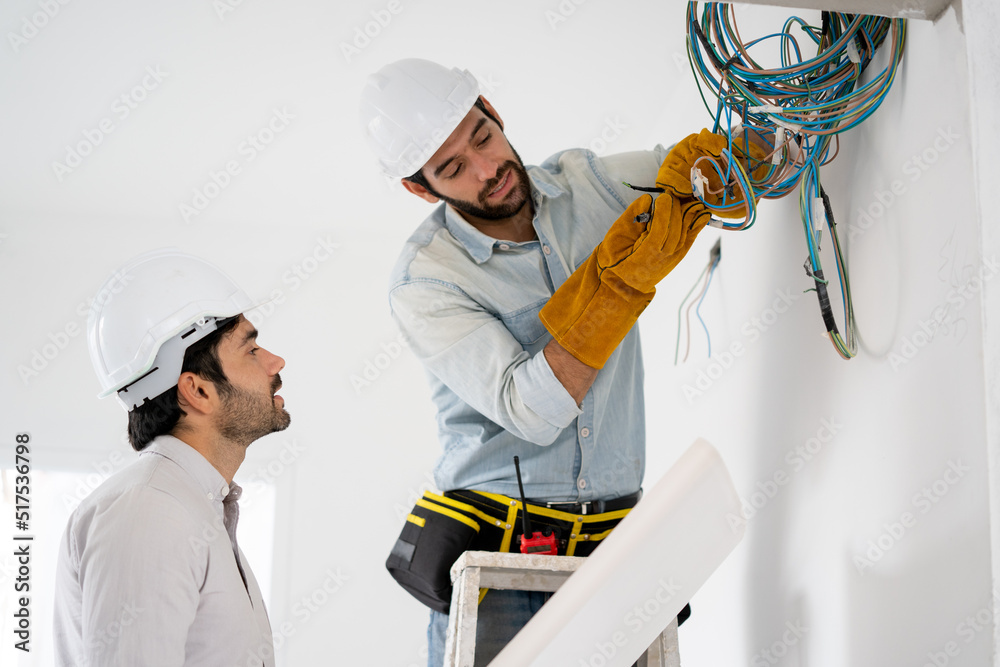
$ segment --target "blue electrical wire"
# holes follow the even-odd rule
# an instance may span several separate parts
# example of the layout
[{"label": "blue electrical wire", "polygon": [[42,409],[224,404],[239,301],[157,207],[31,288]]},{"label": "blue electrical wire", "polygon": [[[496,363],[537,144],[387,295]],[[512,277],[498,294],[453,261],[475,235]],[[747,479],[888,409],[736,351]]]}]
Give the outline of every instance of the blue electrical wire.
[{"label": "blue electrical wire", "polygon": [[700,308],[701,304],[704,300],[710,286],[713,274],[720,261],[721,257],[715,259],[709,272],[708,280],[701,296],[695,308],[696,315],[705,332],[708,343],[708,356],[711,357],[711,340],[708,328],[700,315]]},{"label": "blue electrical wire", "polygon": [[[794,15],[785,20],[781,30],[744,43],[736,27],[733,5],[709,1],[699,14],[698,2],[687,3],[687,56],[702,100],[713,121],[713,131],[727,134],[727,146],[720,159],[701,158],[694,164],[699,173],[723,184],[719,204],[711,205],[704,199],[721,191],[713,189],[697,196],[714,215],[711,225],[730,230],[746,230],[755,223],[757,199],[784,197],[799,188],[800,212],[808,248],[807,272],[825,289],[820,253],[821,219],[816,219],[814,210],[822,199],[826,224],[836,255],[838,276],[844,302],[847,338],[841,338],[830,317],[824,291],[820,301],[830,336],[842,357],[851,358],[856,350],[849,284],[828,198],[820,183],[819,168],[833,160],[839,151],[838,136],[868,119],[886,98],[901,63],[906,31],[906,21],[876,16],[822,12],[822,26],[812,26]],[[750,48],[777,43],[781,68],[764,70],[749,53]],[[863,84],[861,77],[883,43],[892,49],[887,65]],[[806,58],[793,31],[796,27],[817,48],[815,57]],[[756,158],[749,150],[749,136],[757,137],[756,146],[772,144],[771,154]],[[746,209],[745,219],[738,222],[714,216],[729,216],[741,205]],[[734,136],[733,115],[738,116],[744,133],[740,144]],[[706,90],[717,98],[714,110],[705,96]]]}]

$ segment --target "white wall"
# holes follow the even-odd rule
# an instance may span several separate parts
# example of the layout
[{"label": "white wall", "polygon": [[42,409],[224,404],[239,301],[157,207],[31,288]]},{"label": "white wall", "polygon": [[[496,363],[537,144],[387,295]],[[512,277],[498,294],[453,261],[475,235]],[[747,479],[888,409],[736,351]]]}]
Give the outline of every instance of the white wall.
[{"label": "white wall", "polygon": [[[30,429],[38,468],[93,467],[123,445],[124,417],[116,403],[98,401],[83,335],[73,335],[36,376],[18,375],[58,332],[85,326],[86,301],[124,259],[154,246],[173,245],[217,261],[254,294],[281,293],[273,313],[261,323],[262,344],[286,358],[285,395],[293,426],[254,445],[241,475],[272,478],[278,488],[271,615],[280,643],[280,665],[317,664],[322,655],[344,664],[421,665],[425,611],[390,580],[382,565],[411,502],[425,486],[438,449],[428,391],[418,362],[397,347],[385,294],[387,275],[401,244],[429,208],[382,181],[361,142],[355,120],[358,94],[367,73],[398,57],[419,56],[469,68],[487,83],[514,145],[529,164],[572,145],[610,152],[670,143],[708,123],[684,57],[681,3],[379,2],[340,4],[247,0],[220,16],[221,2],[69,3],[19,49],[1,45],[0,279],[7,308],[0,351],[0,440]],[[765,203],[753,230],[723,235],[723,259],[701,312],[712,332],[714,359],[710,363],[696,322],[689,362],[672,367],[676,309],[720,232],[707,231],[643,317],[649,418],[647,481],[651,484],[699,433],[717,445],[746,497],[780,469],[790,477],[751,519],[746,541],[694,602],[694,616],[680,634],[687,665],[758,664],[789,622],[809,628],[779,665],[921,664],[953,640],[960,651],[948,664],[983,665],[991,654],[989,632],[974,633],[969,644],[957,625],[989,604],[990,554],[981,310],[977,298],[960,308],[948,301],[980,267],[980,230],[973,195],[965,41],[950,10],[937,24],[911,22],[906,61],[890,97],[872,120],[844,138],[841,156],[822,172],[849,250],[857,316],[865,345],[857,360],[842,362],[821,335],[821,318],[801,265],[807,254],[794,200]],[[115,127],[79,166],[59,181],[51,166],[107,116]],[[202,213],[185,222],[179,210],[231,159],[242,169]],[[853,561],[907,510],[917,521],[880,560],[860,573]],[[911,499],[958,459],[970,470],[924,515]],[[251,162],[240,143],[267,125],[276,108],[295,117]],[[824,419],[835,421],[837,434],[799,471],[785,453],[817,436]],[[719,353],[736,341],[747,350],[690,404],[683,389],[724,362]],[[168,73],[124,119],[114,100],[142,83],[147,66]],[[0,10],[0,28],[17,33],[40,5],[18,0]],[[800,297],[758,337],[746,336],[783,290]],[[392,19],[350,59],[340,49],[374,18]],[[868,224],[860,217],[896,179],[906,190]],[[789,11],[743,7],[748,26],[774,27]],[[917,332],[940,305],[948,316],[928,342]],[[893,358],[913,339],[927,343],[905,364]],[[912,157],[925,151],[936,161],[914,178]],[[347,578],[331,597],[322,590],[331,573]],[[611,126],[624,129],[603,147],[600,134]],[[370,385],[351,383],[378,362]],[[958,139],[933,144],[948,127]],[[45,643],[47,630],[41,621],[34,640]]]}]

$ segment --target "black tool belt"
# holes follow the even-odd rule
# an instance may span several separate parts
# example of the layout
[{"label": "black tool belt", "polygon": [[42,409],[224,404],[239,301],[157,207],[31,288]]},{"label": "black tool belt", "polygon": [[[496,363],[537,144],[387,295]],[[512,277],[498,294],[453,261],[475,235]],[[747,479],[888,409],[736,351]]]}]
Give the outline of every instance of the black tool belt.
[{"label": "black tool belt", "polygon": [[[503,495],[479,491],[460,490],[438,494],[427,492],[414,506],[386,563],[386,567],[399,584],[425,605],[439,612],[448,613],[451,597],[450,568],[463,552],[469,550],[519,552],[519,537],[523,532],[521,517],[522,502]],[[641,492],[609,501],[595,501],[587,503],[527,503],[533,531],[556,532],[559,555],[588,556],[640,499]]]}]

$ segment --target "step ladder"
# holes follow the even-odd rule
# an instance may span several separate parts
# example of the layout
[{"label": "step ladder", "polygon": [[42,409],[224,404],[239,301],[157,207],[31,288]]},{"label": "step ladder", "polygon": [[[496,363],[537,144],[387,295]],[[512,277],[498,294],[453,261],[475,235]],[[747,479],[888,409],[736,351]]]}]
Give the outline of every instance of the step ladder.
[{"label": "step ladder", "polygon": [[[453,589],[445,651],[444,667],[474,667],[474,662],[479,595],[480,588],[554,592],[569,578],[586,559],[578,557],[473,551],[466,551],[456,562],[450,571]],[[638,667],[680,667],[676,618],[657,638],[638,661]]]}]

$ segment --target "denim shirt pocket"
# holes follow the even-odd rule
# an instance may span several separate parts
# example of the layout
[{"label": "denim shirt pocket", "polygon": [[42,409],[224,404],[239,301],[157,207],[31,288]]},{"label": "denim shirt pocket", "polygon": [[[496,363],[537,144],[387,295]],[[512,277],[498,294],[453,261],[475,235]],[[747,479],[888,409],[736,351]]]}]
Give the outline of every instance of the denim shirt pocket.
[{"label": "denim shirt pocket", "polygon": [[538,315],[541,308],[549,300],[546,298],[519,309],[506,313],[502,313],[498,316],[516,340],[523,346],[527,347],[539,341],[547,332]]}]

